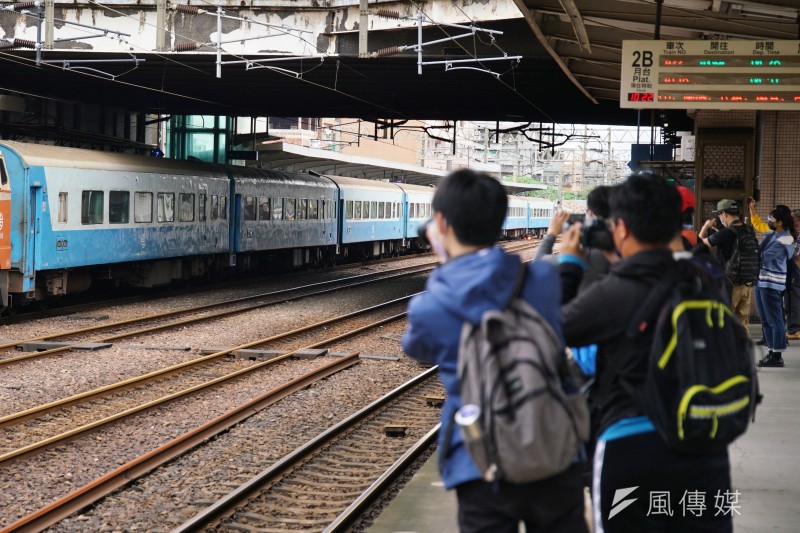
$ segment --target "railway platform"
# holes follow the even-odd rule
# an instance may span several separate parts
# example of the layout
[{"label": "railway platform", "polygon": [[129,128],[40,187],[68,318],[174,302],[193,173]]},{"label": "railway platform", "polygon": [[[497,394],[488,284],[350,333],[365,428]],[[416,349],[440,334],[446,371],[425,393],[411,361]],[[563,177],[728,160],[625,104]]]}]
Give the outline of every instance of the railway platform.
[{"label": "railway platform", "polygon": [[[759,369],[760,386],[765,399],[758,408],[755,421],[746,434],[735,442],[730,449],[734,496],[739,502],[732,504],[735,533],[797,532],[797,503],[800,499],[800,383],[800,341],[790,341],[790,347],[784,355],[786,367]],[[371,533],[457,533],[455,493],[451,491],[445,491],[438,477],[435,454],[367,531]],[[755,339],[760,338],[760,325],[751,325],[751,336]],[[706,503],[710,510],[714,508],[713,498]]]}]

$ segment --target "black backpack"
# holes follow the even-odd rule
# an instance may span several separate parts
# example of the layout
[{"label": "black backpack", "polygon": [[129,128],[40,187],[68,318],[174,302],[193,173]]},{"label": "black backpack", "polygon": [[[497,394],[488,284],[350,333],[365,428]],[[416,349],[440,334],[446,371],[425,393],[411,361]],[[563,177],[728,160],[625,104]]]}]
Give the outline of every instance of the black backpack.
[{"label": "black backpack", "polygon": [[725,263],[725,272],[728,279],[735,285],[752,284],[758,279],[760,268],[760,257],[758,243],[754,230],[749,224],[742,224],[736,226],[732,225],[728,228],[734,232],[736,238],[731,259]]},{"label": "black backpack", "polygon": [[679,260],[653,289],[626,333],[634,340],[648,330],[653,334],[644,389],[638,396],[641,406],[662,437],[672,448],[686,452],[701,453],[720,451],[746,431],[760,399],[753,343],[725,302],[718,284],[693,260]]}]

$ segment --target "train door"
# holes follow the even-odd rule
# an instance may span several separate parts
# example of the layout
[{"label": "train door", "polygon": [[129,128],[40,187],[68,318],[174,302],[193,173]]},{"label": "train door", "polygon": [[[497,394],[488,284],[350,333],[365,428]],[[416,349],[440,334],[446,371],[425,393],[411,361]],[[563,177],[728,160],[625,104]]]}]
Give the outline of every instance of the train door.
[{"label": "train door", "polygon": [[41,251],[38,245],[41,229],[41,214],[46,207],[43,201],[43,195],[41,183],[38,180],[30,184],[30,195],[28,209],[27,223],[25,226],[27,229],[26,250],[22,284],[22,292],[28,293],[28,297],[34,297],[36,268],[40,260],[39,255]]},{"label": "train door", "polygon": [[242,219],[242,194],[234,194],[231,209],[231,225],[233,229],[232,241],[230,246],[232,251],[231,255],[230,266],[236,266],[236,258],[241,248],[242,228],[243,228]]},{"label": "train door", "polygon": [[2,154],[0,154],[0,300],[0,309],[5,308],[9,303],[9,271],[11,267],[11,189],[9,177]]}]

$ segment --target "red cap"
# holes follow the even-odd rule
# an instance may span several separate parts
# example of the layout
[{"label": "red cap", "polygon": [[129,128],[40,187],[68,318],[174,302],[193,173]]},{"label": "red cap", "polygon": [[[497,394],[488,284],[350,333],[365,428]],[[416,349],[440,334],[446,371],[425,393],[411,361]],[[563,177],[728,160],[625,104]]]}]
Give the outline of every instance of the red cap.
[{"label": "red cap", "polygon": [[695,199],[694,192],[686,187],[682,186],[677,186],[678,191],[681,197],[681,212],[684,213],[687,209],[695,207]]}]

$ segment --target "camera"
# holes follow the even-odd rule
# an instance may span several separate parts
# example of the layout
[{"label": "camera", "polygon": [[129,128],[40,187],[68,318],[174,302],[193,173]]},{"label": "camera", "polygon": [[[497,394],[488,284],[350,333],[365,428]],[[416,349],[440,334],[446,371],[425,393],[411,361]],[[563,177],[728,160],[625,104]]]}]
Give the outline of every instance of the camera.
[{"label": "camera", "polygon": [[432,221],[432,219],[428,219],[419,224],[417,230],[417,234],[420,246],[423,247],[429,246],[430,244],[428,241],[426,233],[429,225]]},{"label": "camera", "polygon": [[605,219],[601,218],[592,218],[589,223],[584,225],[582,229],[580,243],[585,248],[595,248],[604,251],[613,251],[615,247],[612,234]]},{"label": "camera", "polygon": [[612,234],[605,219],[598,217],[590,217],[587,222],[585,214],[571,214],[568,220],[565,224],[564,231],[576,222],[583,223],[580,239],[580,243],[583,248],[595,248],[604,251],[613,251],[615,247]]}]

